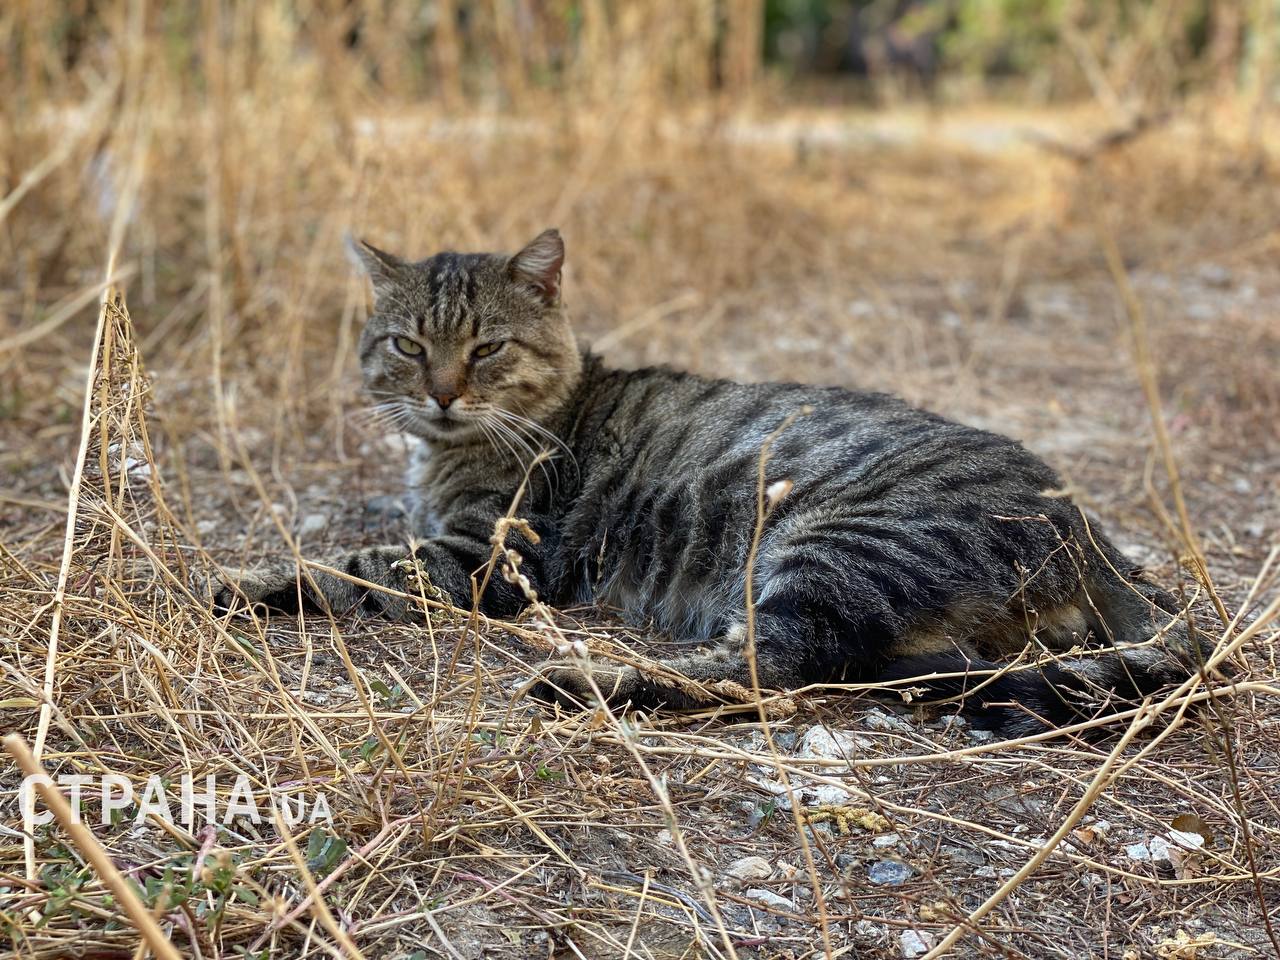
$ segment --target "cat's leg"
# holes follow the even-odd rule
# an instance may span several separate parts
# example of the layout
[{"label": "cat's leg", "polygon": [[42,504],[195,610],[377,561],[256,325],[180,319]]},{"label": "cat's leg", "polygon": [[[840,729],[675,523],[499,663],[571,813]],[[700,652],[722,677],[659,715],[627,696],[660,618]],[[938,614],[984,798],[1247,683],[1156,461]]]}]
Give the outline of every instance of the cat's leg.
[{"label": "cat's leg", "polygon": [[730,628],[721,642],[705,651],[663,661],[658,669],[642,671],[633,668],[593,664],[590,678],[574,667],[548,666],[532,691],[533,698],[578,709],[596,699],[591,681],[611,705],[644,708],[693,709],[721,702],[742,702],[744,690],[782,691],[831,678],[842,661],[841,645],[821,603],[808,603],[793,597],[775,596],[757,605],[754,628],[755,677],[746,649],[747,633],[743,623]]},{"label": "cat's leg", "polygon": [[[1208,654],[1205,644],[1179,616],[1176,598],[1150,582],[1098,534],[1103,556],[1086,566],[1080,589],[1056,605],[1041,600],[1032,611],[1012,609],[1014,630],[993,646],[1009,648],[1009,637],[1022,644],[1031,636],[1042,650],[1067,656],[1040,657],[1034,663],[996,663],[940,646],[930,649],[895,648],[879,679],[889,685],[920,689],[928,699],[958,701],[972,721],[1012,737],[1038,733],[1049,727],[1078,723],[1125,708],[1162,689],[1175,686],[1202,669]],[[1100,649],[1081,654],[1080,649],[1090,637]]]},{"label": "cat's leg", "polygon": [[[343,572],[347,578],[311,566],[302,575],[294,563],[283,561],[220,576],[210,586],[211,600],[216,608],[230,609],[238,600],[284,612],[297,613],[300,609],[329,610],[339,615],[353,611],[395,619],[405,617],[410,605],[395,593],[415,593],[424,588],[428,599],[449,600],[451,596],[438,588],[429,573],[426,584],[414,579],[415,570],[427,571],[427,548],[388,545],[366,548],[345,554],[325,564]],[[356,580],[369,582],[394,593],[366,586]],[[458,602],[470,599],[468,591]]]},{"label": "cat's leg", "polygon": [[[425,596],[469,608],[472,604],[473,573],[479,581],[492,556],[492,522],[470,529],[458,526],[447,533],[411,547],[398,545],[375,546],[348,553],[325,563],[346,577],[310,566],[302,576],[292,562],[220,576],[209,587],[213,605],[228,610],[238,599],[287,612],[296,612],[301,608],[327,609],[337,615],[354,612],[396,619],[403,618],[417,606],[395,593]],[[482,612],[494,616],[511,616],[526,602],[520,588],[507,582],[500,572],[493,573],[481,601]],[[547,540],[534,544],[514,530],[505,541],[523,557],[520,571],[537,591],[543,587]]]}]

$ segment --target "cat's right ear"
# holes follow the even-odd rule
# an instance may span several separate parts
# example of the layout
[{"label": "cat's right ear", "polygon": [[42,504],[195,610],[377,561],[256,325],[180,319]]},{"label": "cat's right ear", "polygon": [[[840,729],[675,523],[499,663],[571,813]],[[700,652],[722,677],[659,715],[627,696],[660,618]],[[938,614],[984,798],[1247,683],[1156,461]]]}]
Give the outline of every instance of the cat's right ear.
[{"label": "cat's right ear", "polygon": [[403,277],[408,265],[405,261],[362,240],[347,234],[346,243],[348,255],[354,265],[369,277],[376,299],[382,296]]},{"label": "cat's right ear", "polygon": [[511,258],[507,269],[513,278],[529,285],[538,291],[544,303],[550,306],[558,302],[560,295],[561,273],[565,257],[564,243],[557,229],[551,228],[544,231]]}]

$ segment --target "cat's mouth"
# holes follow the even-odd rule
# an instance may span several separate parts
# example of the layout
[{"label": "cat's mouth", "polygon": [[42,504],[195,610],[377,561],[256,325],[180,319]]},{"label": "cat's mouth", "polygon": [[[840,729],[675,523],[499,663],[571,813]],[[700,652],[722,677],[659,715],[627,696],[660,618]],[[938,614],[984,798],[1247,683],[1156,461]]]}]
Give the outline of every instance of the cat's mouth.
[{"label": "cat's mouth", "polygon": [[461,411],[456,412],[451,410],[435,410],[431,416],[420,418],[419,422],[426,436],[457,436],[473,430],[477,427],[477,418]]}]

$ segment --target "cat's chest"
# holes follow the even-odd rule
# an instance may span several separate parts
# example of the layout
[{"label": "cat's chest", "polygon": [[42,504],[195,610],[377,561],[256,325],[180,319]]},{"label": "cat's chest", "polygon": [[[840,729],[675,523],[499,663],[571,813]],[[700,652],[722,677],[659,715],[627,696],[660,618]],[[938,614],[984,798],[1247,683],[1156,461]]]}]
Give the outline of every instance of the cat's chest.
[{"label": "cat's chest", "polygon": [[433,448],[421,441],[410,451],[405,478],[413,533],[421,538],[442,535],[448,524],[448,516],[467,501],[476,484],[474,461],[458,450]]},{"label": "cat's chest", "polygon": [[438,497],[432,495],[433,485],[431,481],[439,468],[431,464],[431,451],[419,441],[410,453],[405,472],[405,485],[410,511],[410,520],[413,533],[420,537],[431,537],[441,534],[443,524],[439,509]]},{"label": "cat's chest", "polygon": [[421,538],[445,535],[462,515],[490,514],[495,522],[505,511],[520,484],[521,474],[489,455],[483,447],[463,445],[440,447],[420,442],[410,452],[406,472],[406,490],[409,502],[412,533]]}]

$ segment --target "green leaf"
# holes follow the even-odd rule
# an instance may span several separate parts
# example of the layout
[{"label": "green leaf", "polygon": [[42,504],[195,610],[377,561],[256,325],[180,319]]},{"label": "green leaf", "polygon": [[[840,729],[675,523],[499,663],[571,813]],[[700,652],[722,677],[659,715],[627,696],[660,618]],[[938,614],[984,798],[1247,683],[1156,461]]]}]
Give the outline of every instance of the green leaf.
[{"label": "green leaf", "polygon": [[233,632],[229,634],[233,641],[245,651],[253,655],[257,656],[261,655],[260,651],[248,636],[237,632]]},{"label": "green leaf", "polygon": [[330,833],[321,826],[317,826],[309,836],[307,848],[307,867],[320,878],[326,875],[333,869],[346,853],[348,846],[345,840]]}]

